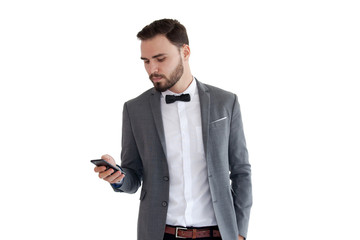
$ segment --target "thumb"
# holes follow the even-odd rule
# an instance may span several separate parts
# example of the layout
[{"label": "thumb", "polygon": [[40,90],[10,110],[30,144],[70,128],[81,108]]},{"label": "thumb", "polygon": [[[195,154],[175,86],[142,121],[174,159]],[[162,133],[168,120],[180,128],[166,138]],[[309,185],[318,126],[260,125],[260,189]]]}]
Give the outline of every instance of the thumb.
[{"label": "thumb", "polygon": [[110,160],[111,162],[112,158],[110,155],[106,154],[104,155],[103,156],[102,154],[101,159],[105,159],[104,160],[109,162]]}]

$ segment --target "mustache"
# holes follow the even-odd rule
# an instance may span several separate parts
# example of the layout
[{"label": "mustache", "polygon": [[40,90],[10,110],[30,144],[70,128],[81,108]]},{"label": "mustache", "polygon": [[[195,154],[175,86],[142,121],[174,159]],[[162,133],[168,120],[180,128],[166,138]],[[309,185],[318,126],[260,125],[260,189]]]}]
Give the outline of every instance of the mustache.
[{"label": "mustache", "polygon": [[150,75],[149,78],[151,81],[153,77],[154,79],[154,77],[157,78],[159,77],[166,78],[165,75],[161,74],[158,74],[154,73]]}]

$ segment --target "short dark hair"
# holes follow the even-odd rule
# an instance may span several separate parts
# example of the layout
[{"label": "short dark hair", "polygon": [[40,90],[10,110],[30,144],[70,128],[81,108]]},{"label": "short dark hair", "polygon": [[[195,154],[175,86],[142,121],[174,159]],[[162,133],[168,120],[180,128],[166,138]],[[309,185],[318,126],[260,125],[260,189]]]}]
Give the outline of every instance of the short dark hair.
[{"label": "short dark hair", "polygon": [[172,19],[160,19],[162,20],[157,20],[146,26],[137,34],[138,39],[143,40],[147,40],[152,38],[160,34],[160,35],[164,35],[171,43],[180,48],[181,47],[185,44],[189,45],[189,42],[186,29],[178,20]]}]

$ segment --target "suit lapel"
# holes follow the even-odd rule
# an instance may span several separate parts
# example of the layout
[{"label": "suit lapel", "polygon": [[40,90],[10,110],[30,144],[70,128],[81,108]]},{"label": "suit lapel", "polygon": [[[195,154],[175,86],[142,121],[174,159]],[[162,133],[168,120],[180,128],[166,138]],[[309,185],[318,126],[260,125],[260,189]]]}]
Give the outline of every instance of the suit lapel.
[{"label": "suit lapel", "polygon": [[201,114],[202,128],[203,139],[205,155],[207,159],[208,153],[207,155],[208,143],[209,128],[210,108],[210,94],[207,87],[203,84],[197,80],[196,80],[198,88],[200,103]]},{"label": "suit lapel", "polygon": [[154,89],[152,89],[150,97],[150,101],[151,109],[154,121],[158,135],[159,138],[165,155],[166,157],[166,144],[165,140],[164,129],[162,119],[161,109],[160,102],[160,94],[162,94]]}]

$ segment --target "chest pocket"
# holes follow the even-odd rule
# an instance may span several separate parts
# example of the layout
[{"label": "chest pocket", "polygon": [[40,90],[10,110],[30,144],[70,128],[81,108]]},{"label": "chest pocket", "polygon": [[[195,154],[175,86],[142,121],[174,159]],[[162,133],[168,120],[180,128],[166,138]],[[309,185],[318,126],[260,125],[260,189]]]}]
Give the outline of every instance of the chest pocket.
[{"label": "chest pocket", "polygon": [[210,123],[209,127],[211,128],[220,126],[224,125],[227,121],[228,118],[227,117],[223,117],[221,118],[220,118],[211,122]]}]

